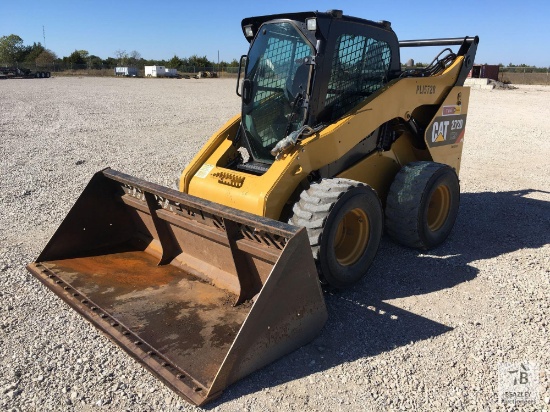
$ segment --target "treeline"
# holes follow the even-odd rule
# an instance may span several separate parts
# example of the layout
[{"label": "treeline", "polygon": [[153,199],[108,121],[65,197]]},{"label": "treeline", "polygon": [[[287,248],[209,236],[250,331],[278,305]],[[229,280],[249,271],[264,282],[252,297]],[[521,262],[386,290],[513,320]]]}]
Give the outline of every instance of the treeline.
[{"label": "treeline", "polygon": [[175,55],[169,60],[143,59],[138,51],[134,50],[129,53],[124,50],[115,50],[115,57],[108,57],[104,59],[94,55],[90,55],[86,50],[75,50],[70,56],[64,57],[57,63],[61,63],[68,68],[83,68],[94,69],[111,68],[119,66],[130,66],[142,69],[147,66],[159,65],[180,70],[184,70],[190,67],[196,67],[198,69],[206,67],[217,67],[221,68],[233,66],[238,66],[238,61],[235,59],[230,62],[220,61],[219,63],[210,61],[206,56],[193,55],[187,58],[181,58]]},{"label": "treeline", "polygon": [[[81,69],[109,69],[119,66],[133,66],[143,71],[144,66],[160,65],[180,71],[200,70],[206,68],[217,70],[221,70],[227,67],[235,67],[239,65],[236,58],[229,62],[224,61],[216,62],[211,61],[205,56],[193,55],[189,57],[180,57],[175,55],[169,60],[144,59],[138,51],[134,50],[128,53],[124,50],[116,50],[113,57],[102,58],[92,54],[85,50],[76,50],[68,56],[59,57],[52,51],[46,48],[40,43],[35,42],[31,45],[24,45],[23,39],[17,35],[13,34],[0,37],[0,65],[10,66],[14,65],[33,69],[37,68],[54,70]],[[545,73],[549,71],[549,67],[539,67],[510,63],[506,66],[499,62],[500,72]],[[415,63],[414,67],[425,67],[427,63]]]},{"label": "treeline", "polygon": [[24,45],[23,39],[17,35],[0,36],[0,66],[17,66],[31,68],[44,68],[61,70],[80,69],[109,69],[119,66],[132,66],[142,70],[145,66],[160,65],[182,71],[191,69],[213,68],[222,69],[226,67],[239,66],[236,58],[229,62],[224,61],[216,62],[211,61],[205,56],[193,55],[189,57],[180,57],[175,55],[169,60],[144,59],[138,51],[134,50],[130,52],[123,50],[116,50],[113,57],[102,58],[98,56],[91,54],[86,50],[76,50],[68,56],[59,57],[52,51],[43,47],[40,42],[32,45]]},{"label": "treeline", "polygon": [[13,34],[0,37],[0,65],[5,65],[9,66],[14,65],[21,65],[32,66],[49,67],[58,59],[54,52],[46,49],[39,43],[33,43],[33,45],[24,45],[22,39],[18,35]]}]

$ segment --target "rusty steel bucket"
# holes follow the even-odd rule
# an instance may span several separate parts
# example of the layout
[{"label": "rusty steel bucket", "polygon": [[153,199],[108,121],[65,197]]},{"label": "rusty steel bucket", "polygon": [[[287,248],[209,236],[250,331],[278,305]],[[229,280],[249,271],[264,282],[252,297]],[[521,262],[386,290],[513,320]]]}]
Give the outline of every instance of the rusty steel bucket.
[{"label": "rusty steel bucket", "polygon": [[311,341],[319,333],[327,318],[326,308],[305,229],[239,211],[126,175],[111,169],[106,169],[95,174],[80,197],[36,261],[27,266],[29,271],[73,308],[175,391],[193,404],[201,405],[219,396],[228,385]]}]

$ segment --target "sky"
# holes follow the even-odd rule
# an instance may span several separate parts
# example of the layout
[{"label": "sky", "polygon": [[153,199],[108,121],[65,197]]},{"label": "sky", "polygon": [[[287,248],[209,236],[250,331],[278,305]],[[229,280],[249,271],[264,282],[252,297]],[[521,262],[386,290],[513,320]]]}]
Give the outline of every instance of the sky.
[{"label": "sky", "polygon": [[[236,2],[212,0],[196,1],[150,0],[146,1],[62,0],[0,0],[0,36],[15,34],[20,36],[26,45],[36,42],[43,43],[43,26],[45,30],[46,47],[61,57],[70,55],[74,50],[85,50],[102,58],[115,57],[116,50],[138,51],[144,59],[169,59],[176,55],[183,58],[193,55],[205,56],[215,63],[219,60],[230,61],[247,52],[248,43],[242,34],[240,23],[243,18],[258,15],[314,10],[342,9],[344,14],[371,20],[388,20],[400,40],[471,36],[478,35],[480,39],[475,63],[500,64],[523,64],[545,67],[550,67],[550,0],[516,1],[499,0],[459,2],[455,1],[393,1],[343,0],[335,1],[315,0],[240,1]],[[409,48],[402,50],[401,61],[430,62],[442,48]]]}]

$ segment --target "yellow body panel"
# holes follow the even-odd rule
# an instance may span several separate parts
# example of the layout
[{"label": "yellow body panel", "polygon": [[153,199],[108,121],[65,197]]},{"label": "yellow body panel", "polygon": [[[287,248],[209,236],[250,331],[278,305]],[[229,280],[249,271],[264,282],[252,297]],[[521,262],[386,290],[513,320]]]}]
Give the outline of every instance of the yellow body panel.
[{"label": "yellow body panel", "polygon": [[[201,198],[273,219],[279,219],[282,209],[298,186],[310,173],[339,159],[381,125],[395,118],[409,119],[416,108],[425,105],[441,105],[449,99],[456,99],[457,93],[462,92],[463,113],[466,113],[468,95],[462,87],[450,93],[462,66],[462,55],[440,75],[423,78],[404,78],[390,82],[336,122],[328,126],[318,133],[304,139],[273,163],[264,175],[259,176],[227,169],[223,167],[235,152],[232,140],[239,124],[239,116],[234,117],[212,137],[184,171],[180,183],[180,190]],[[393,144],[391,151],[373,154],[338,175],[371,184],[377,191],[383,199],[394,176],[404,164],[417,160],[430,159],[426,151],[413,149],[407,132]],[[434,160],[450,164],[455,168],[463,146],[459,144],[452,147],[440,146],[429,150]]]},{"label": "yellow body panel", "polygon": [[231,119],[219,130],[213,135],[196,155],[187,167],[183,171],[180,179],[179,188],[180,191],[188,193],[189,183],[192,178],[207,161],[225,139],[231,139],[236,133],[239,126],[240,119],[240,115],[236,115]]}]

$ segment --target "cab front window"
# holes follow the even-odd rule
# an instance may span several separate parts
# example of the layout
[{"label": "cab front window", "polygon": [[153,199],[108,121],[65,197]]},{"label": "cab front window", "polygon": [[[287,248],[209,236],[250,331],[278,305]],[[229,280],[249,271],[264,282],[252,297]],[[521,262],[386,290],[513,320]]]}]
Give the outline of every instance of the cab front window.
[{"label": "cab front window", "polygon": [[302,104],[309,92],[309,85],[313,67],[308,63],[314,54],[314,48],[292,24],[283,22],[266,24],[261,27],[249,53],[245,78],[250,84],[250,99],[243,103],[243,127],[252,157],[257,161],[270,164],[275,159],[269,152],[277,143],[291,132],[297,130],[303,125],[306,118],[306,110]]}]

